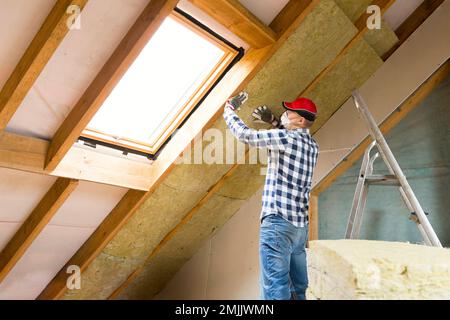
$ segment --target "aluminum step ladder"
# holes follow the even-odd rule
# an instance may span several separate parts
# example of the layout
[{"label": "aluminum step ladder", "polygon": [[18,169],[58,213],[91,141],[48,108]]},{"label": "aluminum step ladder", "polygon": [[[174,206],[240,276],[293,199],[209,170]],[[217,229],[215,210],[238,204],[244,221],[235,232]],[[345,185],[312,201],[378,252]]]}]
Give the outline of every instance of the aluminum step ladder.
[{"label": "aluminum step ladder", "polygon": [[[359,237],[364,209],[370,185],[397,186],[403,200],[411,213],[410,219],[416,223],[426,245],[440,247],[442,246],[426,215],[408,182],[403,172],[395,158],[383,135],[377,125],[367,106],[359,92],[355,90],[352,94],[355,105],[365,122],[369,132],[374,141],[369,146],[365,151],[357,183],[356,189],[345,235],[346,239],[356,239]],[[383,159],[391,175],[373,175],[373,163],[379,156]],[[371,152],[376,145],[378,152],[371,156]]]}]

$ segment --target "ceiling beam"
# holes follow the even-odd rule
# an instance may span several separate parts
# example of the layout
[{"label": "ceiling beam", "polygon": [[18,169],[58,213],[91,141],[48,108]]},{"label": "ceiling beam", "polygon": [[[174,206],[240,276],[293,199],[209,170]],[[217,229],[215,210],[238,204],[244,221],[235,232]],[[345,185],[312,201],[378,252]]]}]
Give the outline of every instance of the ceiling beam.
[{"label": "ceiling beam", "polygon": [[179,0],[151,0],[123,39],[79,100],[73,108],[67,117],[58,129],[53,138],[50,145],[45,165],[45,169],[51,171],[55,169],[81,134],[105,100],[148,42],[167,16],[171,13]]},{"label": "ceiling beam", "polygon": [[111,155],[96,151],[91,148],[78,146],[71,148],[69,152],[56,169],[50,172],[43,169],[46,156],[50,143],[45,140],[23,136],[4,131],[0,133],[0,167],[34,173],[94,182],[132,189],[147,191],[150,189],[150,179],[152,172],[150,161],[146,162],[141,162],[117,155]]},{"label": "ceiling beam", "polygon": [[388,59],[410,36],[445,0],[424,0],[419,6],[395,31],[396,34],[399,39],[396,45],[387,52],[383,57],[384,61]]},{"label": "ceiling beam", "polygon": [[263,23],[240,3],[238,0],[188,0],[204,11],[228,29],[250,45],[253,48],[261,48],[273,44],[276,40],[276,35],[274,31]]},{"label": "ceiling beam", "polygon": [[16,111],[54,53],[69,31],[67,24],[68,19],[72,13],[67,13],[67,8],[71,5],[78,5],[82,11],[88,0],[58,0],[31,43],[28,47],[14,70],[0,92],[0,131],[4,130]]},{"label": "ceiling beam", "polygon": [[278,35],[282,34],[290,27],[292,23],[301,13],[305,11],[312,1],[310,0],[290,0],[284,7],[270,24],[269,27]]},{"label": "ceiling beam", "polygon": [[[172,139],[170,144],[166,146],[156,161],[152,165],[151,189],[145,193],[129,193],[121,201],[122,205],[117,205],[124,209],[114,209],[105,219],[96,231],[79,250],[70,261],[70,264],[78,265],[83,272],[103,249],[140,206],[154,191],[169,173],[174,166],[174,161],[194,139],[197,134],[210,127],[218,117],[222,116],[223,105],[230,96],[243,89],[289,36],[321,0],[313,0],[310,5],[303,11],[279,39],[271,46],[259,49],[250,49],[244,56],[225,76],[208,96],[202,104],[201,110],[188,119],[186,123]],[[67,289],[65,284],[68,275],[63,267],[58,274],[47,286],[38,298],[46,300],[61,298]]]},{"label": "ceiling beam", "polygon": [[5,279],[8,274],[20,259],[52,218],[77,186],[78,182],[77,180],[59,178],[49,190],[26,220],[5,247],[0,254],[0,283]]},{"label": "ceiling beam", "polygon": [[[450,75],[450,60],[449,60],[444,64],[428,79],[406,100],[380,125],[380,129],[383,134],[387,134],[394,127],[423,101],[438,85]],[[360,159],[368,146],[372,141],[371,137],[367,137],[356,147],[327,175],[313,188],[312,193],[316,195],[320,195],[323,192],[337,179]]]},{"label": "ceiling beam", "polygon": [[308,241],[318,240],[319,221],[318,210],[319,205],[318,204],[319,199],[318,195],[313,192],[312,191],[310,195],[309,206],[309,234]]}]

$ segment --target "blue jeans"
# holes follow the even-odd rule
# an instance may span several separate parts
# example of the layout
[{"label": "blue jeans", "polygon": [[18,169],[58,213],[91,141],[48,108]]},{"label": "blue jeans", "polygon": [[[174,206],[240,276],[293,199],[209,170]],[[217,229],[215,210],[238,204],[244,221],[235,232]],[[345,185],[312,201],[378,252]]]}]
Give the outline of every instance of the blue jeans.
[{"label": "blue jeans", "polygon": [[296,227],[288,221],[277,215],[269,215],[264,218],[260,227],[260,265],[261,273],[260,277],[261,299],[266,300],[288,300],[293,299],[306,300],[305,293],[308,286],[307,268],[306,259],[305,245],[308,238],[308,227]]}]

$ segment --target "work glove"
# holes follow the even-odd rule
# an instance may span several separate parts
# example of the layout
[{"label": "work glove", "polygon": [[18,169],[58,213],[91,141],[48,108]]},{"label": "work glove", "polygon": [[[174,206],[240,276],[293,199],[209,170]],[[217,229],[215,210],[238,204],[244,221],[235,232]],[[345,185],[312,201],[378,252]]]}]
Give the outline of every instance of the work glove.
[{"label": "work glove", "polygon": [[267,106],[263,105],[255,109],[252,114],[253,118],[254,118],[253,121],[259,123],[268,123],[275,127],[279,127],[279,123],[278,119],[274,116],[272,112]]},{"label": "work glove", "polygon": [[226,107],[228,107],[232,109],[233,110],[238,110],[248,99],[248,93],[244,91],[242,92],[239,93],[239,94],[228,99],[226,103]]}]

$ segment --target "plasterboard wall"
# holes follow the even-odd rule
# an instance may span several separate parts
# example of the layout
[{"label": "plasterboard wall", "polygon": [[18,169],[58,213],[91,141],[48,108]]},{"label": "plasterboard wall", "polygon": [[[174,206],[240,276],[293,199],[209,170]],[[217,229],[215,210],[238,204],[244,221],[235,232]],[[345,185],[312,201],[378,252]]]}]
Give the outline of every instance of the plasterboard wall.
[{"label": "plasterboard wall", "polygon": [[[397,125],[386,135],[386,139],[417,197],[425,211],[429,213],[428,219],[444,247],[450,247],[450,199],[448,195],[450,188],[450,75],[445,80]],[[373,239],[391,241],[408,241],[412,243],[424,243],[421,235],[414,222],[410,221],[408,211],[395,187],[380,187],[372,186],[369,190],[360,236],[361,239]],[[358,161],[327,188],[319,197],[319,239],[340,239],[344,235],[362,160],[362,156]],[[385,165],[382,160],[377,160],[374,164],[374,173],[379,174],[389,174]]]},{"label": "plasterboard wall", "polygon": [[258,237],[262,187],[240,209],[215,236],[206,242],[203,246],[193,257],[176,275],[160,293],[153,298],[158,300],[171,299],[259,299],[259,288]]},{"label": "plasterboard wall", "polygon": [[[359,90],[377,122],[380,123],[386,118],[405,100],[432,74],[450,57],[450,41],[448,41],[450,34],[450,2],[446,1],[438,8],[384,64]],[[362,141],[368,134],[364,123],[360,118],[351,98],[316,132],[315,136],[321,150],[317,167],[313,179],[314,186],[322,179]]]},{"label": "plasterboard wall", "polygon": [[406,18],[410,16],[413,12],[424,0],[396,0],[395,2],[388,11],[385,15],[384,18],[389,24],[392,29],[395,30],[401,25]]}]

